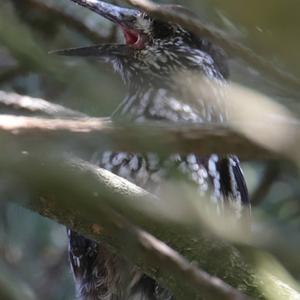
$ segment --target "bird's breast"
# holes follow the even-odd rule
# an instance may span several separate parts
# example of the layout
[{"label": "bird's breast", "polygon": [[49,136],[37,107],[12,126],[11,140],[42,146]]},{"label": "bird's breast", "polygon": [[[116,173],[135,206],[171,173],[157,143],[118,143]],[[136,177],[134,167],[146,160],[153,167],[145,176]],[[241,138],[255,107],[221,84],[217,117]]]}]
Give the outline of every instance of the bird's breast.
[{"label": "bird's breast", "polygon": [[128,95],[123,101],[121,105],[115,113],[114,116],[118,116],[125,117],[135,122],[152,121],[162,121],[170,123],[192,123],[223,122],[226,118],[226,112],[224,108],[223,101],[218,98],[216,101],[205,100],[203,95],[196,97],[193,95],[183,95],[178,92],[162,88],[149,88],[149,89],[133,92]]}]

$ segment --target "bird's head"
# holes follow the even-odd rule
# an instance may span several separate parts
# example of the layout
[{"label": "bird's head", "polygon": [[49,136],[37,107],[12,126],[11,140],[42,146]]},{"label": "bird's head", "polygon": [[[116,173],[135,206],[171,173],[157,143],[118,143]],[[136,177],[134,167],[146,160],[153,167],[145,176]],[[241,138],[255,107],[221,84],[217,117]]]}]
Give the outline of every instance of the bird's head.
[{"label": "bird's head", "polygon": [[218,78],[227,76],[227,70],[222,51],[213,46],[208,40],[198,37],[176,24],[165,21],[157,20],[151,17],[145,13],[135,9],[123,8],[97,0],[72,0],[80,5],[88,8],[96,13],[117,24],[123,31],[125,44],[104,44],[78,48],[67,49],[55,51],[59,55],[91,57],[111,62],[116,70],[120,73],[125,83],[129,85],[157,85],[160,87],[172,84],[173,75],[185,71],[200,72],[209,77],[216,77]]}]

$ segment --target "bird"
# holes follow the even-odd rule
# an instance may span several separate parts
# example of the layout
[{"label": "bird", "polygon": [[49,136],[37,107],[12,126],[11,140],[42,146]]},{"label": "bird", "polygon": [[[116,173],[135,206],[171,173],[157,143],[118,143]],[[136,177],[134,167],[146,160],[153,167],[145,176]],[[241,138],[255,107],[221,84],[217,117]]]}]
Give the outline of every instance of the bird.
[{"label": "bird", "polygon": [[[58,50],[55,52],[60,55],[76,56],[103,61],[111,64],[116,72],[120,75],[128,91],[121,103],[112,115],[112,119],[125,119],[139,124],[147,121],[162,122],[173,125],[188,124],[205,124],[211,122],[226,122],[226,114],[223,107],[222,87],[226,85],[229,75],[227,60],[224,51],[208,39],[195,34],[176,23],[154,18],[145,12],[135,8],[125,8],[98,0],[71,0],[81,6],[87,8],[118,25],[124,34],[124,44],[104,44]],[[116,174],[155,194],[159,194],[161,183],[167,178],[170,165],[194,183],[199,193],[199,198],[207,194],[219,212],[228,203],[234,203],[236,218],[241,218],[241,211],[251,211],[246,182],[238,159],[234,154],[221,157],[215,153],[202,157],[192,153],[185,155],[175,153],[163,158],[156,153],[138,153],[107,151],[99,152],[92,158],[95,164]],[[75,281],[77,297],[82,300],[124,300],[128,299],[141,300],[163,300],[175,299],[171,292],[117,254],[113,253],[107,245],[90,239],[72,230],[68,230],[69,244],[69,258]],[[192,94],[188,85],[190,75],[202,77],[205,83],[214,83],[198,87],[200,91],[209,87],[217,101],[205,101],[202,93],[191,102]],[[180,5],[173,8],[180,10]]]}]

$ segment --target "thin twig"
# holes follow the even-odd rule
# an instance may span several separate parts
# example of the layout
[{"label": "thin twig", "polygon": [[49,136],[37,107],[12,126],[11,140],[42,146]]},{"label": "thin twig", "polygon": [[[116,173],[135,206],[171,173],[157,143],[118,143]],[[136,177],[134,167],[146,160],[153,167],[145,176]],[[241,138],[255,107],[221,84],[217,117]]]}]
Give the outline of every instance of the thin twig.
[{"label": "thin twig", "polygon": [[230,286],[223,281],[216,277],[212,276],[188,262],[185,258],[164,243],[148,233],[139,229],[134,230],[135,237],[143,247],[146,252],[150,254],[150,258],[155,259],[160,264],[177,275],[182,280],[186,280],[196,288],[197,288],[201,291],[201,295],[208,299],[216,300],[214,299],[241,300],[250,300],[250,298]]},{"label": "thin twig", "polygon": [[86,116],[83,113],[75,111],[57,104],[55,104],[40,98],[35,98],[28,96],[20,95],[15,93],[11,93],[5,92],[0,90],[0,104],[5,106],[20,110],[25,110],[30,112],[41,113],[51,116],[64,117],[82,117]]},{"label": "thin twig", "polygon": [[276,162],[272,162],[267,165],[259,184],[256,189],[253,193],[251,198],[251,202],[253,206],[256,206],[262,203],[265,198],[270,190],[273,184],[278,178],[280,174],[280,169],[277,163]]}]

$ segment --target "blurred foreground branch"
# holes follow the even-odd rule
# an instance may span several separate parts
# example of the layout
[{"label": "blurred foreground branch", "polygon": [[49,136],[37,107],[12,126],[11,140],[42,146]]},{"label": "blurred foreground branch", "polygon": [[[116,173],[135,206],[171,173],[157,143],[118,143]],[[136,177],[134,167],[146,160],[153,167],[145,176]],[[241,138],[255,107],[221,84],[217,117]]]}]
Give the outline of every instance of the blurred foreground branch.
[{"label": "blurred foreground branch", "polygon": [[[4,115],[0,116],[0,142],[1,146],[0,167],[1,182],[8,182],[9,189],[0,192],[4,199],[16,200],[29,199],[23,205],[97,240],[104,240],[118,252],[123,254],[148,274],[172,289],[179,299],[194,299],[200,286],[201,293],[213,299],[232,299],[224,296],[212,296],[219,283],[233,298],[234,290],[204,273],[198,272],[197,268],[188,268],[184,259],[171,249],[135,227],[140,227],[164,241],[192,261],[196,261],[202,269],[224,280],[229,284],[257,299],[264,297],[260,283],[264,282],[244,260],[235,248],[212,237],[209,231],[203,230],[198,211],[188,200],[188,193],[177,189],[171,203],[167,201],[160,201],[150,194],[125,180],[85,162],[75,159],[59,159],[52,157],[71,146],[71,150],[102,149],[106,146],[110,149],[125,150],[133,152],[152,151],[165,153],[184,152],[193,152],[202,155],[214,153],[226,154],[234,153],[243,158],[276,158],[281,155],[294,158],[295,152],[289,152],[299,141],[297,133],[298,121],[289,119],[289,114],[280,108],[268,105],[263,108],[269,113],[276,129],[272,137],[273,143],[254,137],[264,132],[265,136],[270,137],[269,124],[264,125],[265,115],[260,115],[262,100],[256,104],[257,95],[248,92],[255,105],[246,111],[236,110],[236,119],[242,122],[246,114],[258,116],[256,126],[248,128],[249,123],[235,125],[240,129],[244,127],[246,134],[253,136],[253,140],[244,136],[241,129],[239,134],[231,128],[212,124],[205,126],[184,126],[176,127],[163,124],[124,124],[105,119],[81,117],[75,119],[63,118],[47,118]],[[299,240],[288,240],[288,235],[260,229],[255,234],[256,240],[243,235],[244,240],[220,233],[221,237],[225,236],[231,241],[266,250],[285,260],[287,264],[299,268],[299,263],[294,258],[299,256],[294,249],[299,249]],[[26,110],[48,113],[53,116],[78,114],[62,107],[51,104],[41,99],[30,99],[23,104],[24,97],[13,94],[5,100],[5,92],[1,101],[3,105],[20,107]],[[272,282],[276,289],[289,295],[289,289],[276,278]],[[235,89],[231,93],[232,99],[241,97],[241,89]],[[162,250],[166,250],[168,255],[157,255]],[[283,131],[285,144],[282,146],[281,140]],[[259,132],[255,132],[252,128],[259,128]],[[298,297],[298,292],[292,291]],[[229,227],[224,225],[220,229]]]},{"label": "blurred foreground branch", "polygon": [[[159,225],[157,220],[151,219],[149,215],[161,211],[157,199],[133,184],[104,170],[98,169],[88,163],[74,159],[58,160],[46,160],[32,154],[15,156],[12,161],[5,148],[1,161],[0,175],[7,178],[8,174],[17,174],[12,181],[12,187],[16,179],[19,187],[25,188],[27,201],[22,204],[44,215],[97,240],[104,240],[114,247],[116,251],[124,255],[142,268],[142,270],[172,289],[178,295],[178,299],[199,299],[194,296],[200,291],[209,299],[248,299],[217,279],[209,276],[191,265],[178,254],[164,244],[140,230],[135,229],[128,220],[150,231],[158,237],[168,241],[184,254],[185,247],[189,248],[187,257],[191,258],[210,271],[252,295],[259,295],[252,276],[246,265],[236,251],[228,245],[213,240],[208,238],[192,239],[186,234],[181,236],[180,231],[172,232],[170,224]],[[15,194],[21,191],[9,190],[2,194],[3,198],[20,201],[21,197]],[[220,254],[212,260],[207,258],[212,252]]]},{"label": "blurred foreground branch", "polygon": [[[212,123],[204,124],[168,124],[161,122],[147,122],[136,124],[129,122],[111,120],[107,118],[91,118],[79,112],[39,99],[7,93],[0,91],[0,105],[18,108],[32,112],[38,112],[52,116],[59,117],[55,119],[6,115],[0,115],[0,137],[6,137],[24,145],[29,142],[29,146],[35,141],[39,144],[45,142],[50,146],[58,142],[65,150],[71,143],[75,150],[103,150],[107,147],[111,150],[138,152],[151,151],[163,154],[178,153],[196,153],[203,156],[215,153],[222,155],[235,154],[241,159],[264,160],[283,158],[293,160],[298,163],[300,159],[299,149],[300,139],[299,131],[300,123],[287,109],[273,101],[269,97],[231,82],[226,91],[228,105],[223,109],[228,112],[228,122],[221,124]],[[203,86],[203,79],[192,77],[190,91],[192,100],[202,95],[199,86]],[[18,135],[18,141],[12,136]],[[209,86],[204,85],[209,92]],[[208,101],[215,101],[209,97]],[[197,107],[197,101],[193,104]]]},{"label": "blurred foreground branch", "polygon": [[11,300],[37,300],[37,298],[34,292],[30,286],[18,277],[17,278],[15,272],[11,271],[9,267],[1,261],[0,262],[0,299]]},{"label": "blurred foreground branch", "polygon": [[[12,188],[1,193],[2,198],[20,202],[25,197],[26,201],[22,204],[46,216],[97,240],[103,240],[109,243],[119,253],[123,254],[134,263],[140,266],[143,271],[172,289],[176,294],[187,299],[195,299],[195,288],[200,287],[201,293],[212,292],[220,284],[229,293],[231,298],[219,296],[211,299],[243,299],[234,296],[233,291],[221,282],[213,280],[204,273],[198,273],[197,269],[186,265],[187,262],[166,246],[142,231],[136,231],[132,224],[137,225],[159,238],[165,241],[189,259],[197,262],[200,267],[212,274],[224,279],[230,284],[258,299],[263,297],[260,291],[261,279],[256,277],[251,267],[246,264],[238,252],[228,244],[217,240],[208,234],[196,232],[188,223],[198,223],[196,210],[185,201],[184,208],[180,207],[180,218],[172,213],[169,206],[163,207],[164,201],[160,201],[145,191],[129,182],[109,172],[77,159],[55,159],[45,158],[44,152],[24,154],[6,145],[2,150],[0,176],[5,178]],[[273,283],[280,290],[285,290],[285,286],[277,278]],[[172,203],[166,202],[174,208],[178,202],[174,198]],[[277,245],[289,248],[289,244]],[[162,251],[162,255],[157,255]],[[16,184],[19,188],[15,189]]]},{"label": "blurred foreground branch", "polygon": [[25,96],[14,93],[10,93],[6,92],[0,90],[0,104],[7,107],[11,107],[17,110],[22,110],[34,113],[47,114],[45,115],[60,117],[82,117],[86,116],[83,113],[75,111],[57,104],[54,104],[50,102],[40,98],[34,98],[29,96]]},{"label": "blurred foreground branch", "polygon": [[[93,148],[98,150],[107,147],[112,150],[118,150],[134,152],[155,151],[163,154],[178,153],[195,153],[199,155],[209,155],[212,153],[217,153],[223,155],[234,153],[242,159],[265,159],[278,158],[278,154],[268,150],[256,144],[242,135],[227,127],[221,125],[185,126],[184,125],[178,126],[163,124],[142,124],[136,125],[128,123],[113,122],[107,118],[55,119],[6,115],[0,115],[0,139],[7,137],[12,141],[25,145],[33,143],[33,137],[38,144],[45,143],[53,144],[58,142],[67,147],[70,140],[75,149],[81,150]],[[105,144],[102,138],[107,138],[110,142]],[[17,134],[18,139],[14,139]]]},{"label": "blurred foreground branch", "polygon": [[[233,153],[242,159],[260,160],[264,159],[293,158],[294,152],[289,150],[296,150],[293,145],[298,143],[298,140],[292,140],[290,144],[285,144],[284,148],[274,145],[269,145],[270,149],[258,144],[254,137],[253,140],[234,130],[227,126],[214,124],[202,125],[185,125],[177,126],[161,123],[152,123],[136,124],[120,122],[114,122],[107,118],[79,118],[75,119],[63,118],[57,118],[55,119],[49,118],[16,116],[10,115],[0,115],[0,139],[7,138],[14,142],[32,147],[35,140],[39,145],[43,142],[54,145],[57,143],[66,148],[71,143],[75,149],[86,151],[92,149],[96,150],[108,148],[112,150],[138,152],[153,151],[164,154],[177,153],[195,153],[199,155],[208,155],[215,153],[222,155],[227,155]],[[77,113],[71,111],[66,111],[55,105],[50,105],[49,112],[66,115],[72,115]],[[34,105],[35,109],[42,111],[45,109],[48,111],[47,105]],[[264,131],[264,125],[260,124],[261,132],[257,134],[257,138]],[[266,124],[266,130],[269,131],[269,125]],[[25,102],[25,106],[30,102]],[[18,139],[14,138],[18,135]]]},{"label": "blurred foreground branch", "polygon": [[[177,211],[171,210],[169,206],[176,207],[174,197],[171,204],[165,201],[161,202],[151,195],[127,181],[116,176],[107,171],[98,169],[87,163],[76,160],[53,160],[53,154],[61,153],[62,147],[70,142],[73,148],[85,149],[89,146],[99,149],[105,144],[111,148],[111,144],[104,143],[100,136],[107,135],[109,142],[114,141],[116,149],[124,148],[131,151],[152,150],[163,150],[169,152],[185,151],[197,152],[202,155],[220,151],[228,151],[227,144],[233,152],[245,157],[245,153],[255,154],[256,160],[262,152],[267,157],[277,155],[258,146],[239,134],[234,133],[237,141],[246,140],[246,144],[235,144],[233,139],[229,141],[232,130],[223,127],[220,132],[212,125],[208,128],[177,128],[157,126],[148,127],[140,124],[140,128],[115,124],[108,119],[85,118],[73,119],[52,119],[32,117],[21,117],[2,115],[0,119],[0,142],[2,146],[0,161],[0,174],[6,179],[13,179],[11,199],[35,199],[26,204],[42,214],[96,239],[102,239],[113,245],[116,250],[127,255],[138,264],[126,237],[133,232],[128,233],[126,228],[120,228],[120,215],[165,241],[191,260],[196,260],[203,269],[222,278],[226,278],[226,282],[256,297],[260,295],[257,280],[252,270],[248,267],[235,249],[228,245],[205,236],[195,238],[194,231],[187,228],[186,220],[193,226],[199,223],[199,216],[196,210],[185,203],[182,207],[182,197],[187,198],[187,193],[182,194],[175,192],[181,204]],[[258,243],[251,241],[256,246],[269,250],[282,258],[287,257],[289,265],[299,265],[294,263],[295,253],[291,253],[290,249],[298,249],[296,240],[291,241],[285,240],[279,243],[269,237],[274,237],[273,232],[256,232],[255,236],[260,236]],[[152,267],[140,263],[141,268],[170,287],[174,281],[168,279],[160,273],[154,272]],[[42,107],[56,115],[56,106],[42,101]],[[39,103],[41,99],[36,99],[23,107],[30,109]],[[11,101],[6,102],[10,105],[15,102],[20,106],[19,97],[12,97]],[[118,222],[106,218],[112,215],[106,210],[118,212],[114,219]],[[159,146],[152,142],[160,138],[162,142]],[[58,113],[64,113],[64,108],[59,108]],[[241,241],[249,245],[249,240]],[[209,259],[214,252],[214,260]],[[7,193],[1,193],[5,199]],[[178,225],[183,220],[184,226]],[[127,250],[122,249],[127,244]],[[161,203],[168,203],[165,207]],[[101,229],[108,225],[108,229]],[[256,147],[257,151],[250,147]],[[19,187],[16,191],[15,186]]]}]

